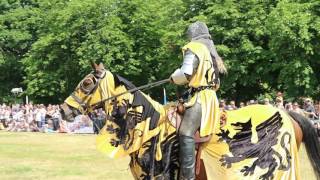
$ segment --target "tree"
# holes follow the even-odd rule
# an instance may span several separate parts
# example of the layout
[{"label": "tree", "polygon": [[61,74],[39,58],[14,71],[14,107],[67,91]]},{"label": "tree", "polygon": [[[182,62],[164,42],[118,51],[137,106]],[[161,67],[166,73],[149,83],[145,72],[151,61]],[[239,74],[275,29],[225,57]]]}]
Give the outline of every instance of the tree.
[{"label": "tree", "polygon": [[221,95],[229,98],[238,100],[256,98],[261,94],[270,94],[277,90],[284,91],[287,97],[312,96],[316,97],[319,93],[319,61],[316,60],[319,55],[319,42],[315,39],[319,39],[319,1],[301,2],[282,1],[278,2],[273,0],[263,2],[254,0],[246,1],[235,1],[231,0],[221,1],[195,1],[191,0],[187,3],[190,10],[188,14],[189,21],[193,21],[199,19],[206,21],[213,35],[214,41],[217,45],[218,51],[225,61],[229,70],[228,75],[223,78],[222,82]]},{"label": "tree", "polygon": [[[0,89],[0,101],[9,101],[8,93],[11,88],[21,86],[25,89],[27,94],[36,102],[47,103],[59,103],[69,95],[83,76],[91,71],[90,61],[103,62],[109,71],[122,75],[137,85],[140,85],[167,78],[182,62],[181,48],[187,41],[184,34],[188,25],[197,20],[206,21],[219,53],[223,58],[228,68],[228,74],[222,78],[222,86],[219,91],[221,97],[227,97],[228,99],[245,100],[271,95],[278,90],[284,91],[287,97],[308,96],[316,97],[320,95],[320,63],[318,59],[320,51],[319,40],[320,25],[319,17],[320,1],[293,1],[285,0],[281,1],[235,0],[214,1],[206,0],[152,0],[148,1],[140,0],[125,0],[121,1],[111,0],[10,0],[0,2],[0,68],[2,85]],[[158,87],[146,92],[159,100],[162,87]],[[175,99],[176,85],[166,85],[167,91],[171,99]]]},{"label": "tree", "polygon": [[22,60],[30,49],[32,44],[37,38],[37,33],[38,25],[41,24],[40,12],[38,8],[38,4],[34,0],[24,1],[17,1],[1,1],[0,4],[0,70],[1,73],[0,78],[1,83],[0,90],[0,101],[7,102],[12,98],[10,92],[11,89],[17,87],[25,87],[23,83],[22,84],[24,74]]},{"label": "tree", "polygon": [[320,81],[320,63],[319,59],[320,51],[320,45],[318,40],[320,37],[319,9],[320,3],[319,1],[299,2],[283,1],[278,3],[276,7],[270,14],[265,25],[268,29],[268,34],[270,37],[269,46],[274,58],[274,69],[279,71],[279,75],[277,80],[277,84],[279,88],[284,90],[290,97],[305,96],[310,96],[319,97],[320,89],[319,83]]}]

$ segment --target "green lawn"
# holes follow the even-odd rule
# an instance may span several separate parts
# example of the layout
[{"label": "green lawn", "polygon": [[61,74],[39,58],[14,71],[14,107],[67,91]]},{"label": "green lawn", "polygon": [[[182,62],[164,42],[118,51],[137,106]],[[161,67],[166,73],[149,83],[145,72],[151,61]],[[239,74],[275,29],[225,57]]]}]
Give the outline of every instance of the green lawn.
[{"label": "green lawn", "polygon": [[[29,133],[15,132],[15,133],[0,131],[0,180],[12,179],[16,180],[17,179],[61,179],[88,180],[95,179],[118,180],[131,180],[132,178],[128,165],[130,158],[114,160],[104,156],[95,149],[95,135],[79,135],[57,134]],[[303,147],[300,156],[301,176],[303,180],[306,176],[308,180],[315,180],[312,170],[305,153]]]},{"label": "green lawn", "polygon": [[25,179],[75,179],[79,180],[83,179],[110,179],[123,180],[132,179],[128,165],[129,158],[116,160],[111,159],[98,152],[95,148],[95,135],[79,135],[57,134],[31,133],[27,133],[17,132],[13,133],[0,131],[0,179]]}]

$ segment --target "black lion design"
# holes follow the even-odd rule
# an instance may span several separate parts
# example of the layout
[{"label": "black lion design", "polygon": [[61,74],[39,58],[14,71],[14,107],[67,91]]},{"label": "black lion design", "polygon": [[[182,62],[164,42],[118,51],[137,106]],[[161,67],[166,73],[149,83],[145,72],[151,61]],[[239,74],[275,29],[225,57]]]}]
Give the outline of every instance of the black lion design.
[{"label": "black lion design", "polygon": [[[286,148],[286,144],[290,144],[291,140],[291,135],[287,132],[283,133],[281,137],[281,146],[285,149],[287,165],[283,164],[283,157],[276,151],[272,147],[278,143],[278,138],[280,134],[280,129],[283,125],[282,118],[279,112],[276,112],[273,116],[257,126],[256,129],[258,136],[258,143],[251,143],[252,131],[252,126],[251,119],[244,123],[240,123],[240,122],[232,124],[236,130],[240,131],[234,135],[231,139],[229,136],[229,131],[220,130],[223,131],[216,135],[220,136],[220,140],[223,141],[224,140],[229,145],[229,149],[232,154],[232,157],[226,154],[221,157],[220,162],[222,162],[222,166],[229,168],[235,163],[242,161],[249,158],[256,158],[251,166],[244,166],[241,171],[244,176],[255,174],[254,173],[257,166],[263,169],[269,168],[267,172],[259,177],[259,179],[266,180],[273,179],[276,168],[280,170],[288,170],[291,165],[291,158],[289,150]],[[279,166],[276,160],[275,157],[279,157],[280,165]],[[288,142],[285,142],[286,137],[288,137]]]}]

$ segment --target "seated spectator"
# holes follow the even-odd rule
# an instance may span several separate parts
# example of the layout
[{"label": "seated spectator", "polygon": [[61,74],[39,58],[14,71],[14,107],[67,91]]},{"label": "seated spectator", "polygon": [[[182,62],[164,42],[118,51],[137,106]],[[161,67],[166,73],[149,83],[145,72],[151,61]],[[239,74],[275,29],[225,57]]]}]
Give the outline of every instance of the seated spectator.
[{"label": "seated spectator", "polygon": [[102,109],[98,109],[100,110],[96,110],[92,113],[91,114],[90,119],[92,120],[93,126],[93,130],[95,134],[98,134],[105,124],[106,122],[106,115]]},{"label": "seated spectator", "polygon": [[8,131],[17,132],[27,132],[29,128],[28,122],[27,124],[25,120],[15,121],[13,119],[13,121],[8,128]]},{"label": "seated spectator", "polygon": [[320,120],[320,105],[318,104],[316,104],[315,107],[315,113],[317,117],[317,120]]},{"label": "seated spectator", "polygon": [[263,102],[265,106],[266,105],[271,105],[269,99],[268,98],[264,98]]},{"label": "seated spectator", "polygon": [[47,124],[45,126],[44,132],[46,132],[50,133],[55,132],[52,119],[48,119]]},{"label": "seated spectator", "polygon": [[42,114],[39,107],[38,106],[35,110],[35,120],[37,124],[37,127],[40,128],[42,127],[42,123],[41,122],[42,118]]},{"label": "seated spectator", "polygon": [[283,106],[284,102],[283,93],[281,92],[277,92],[276,96],[276,100],[278,100],[280,104],[280,100]]},{"label": "seated spectator", "polygon": [[91,121],[88,116],[82,115],[77,115],[79,116],[75,117],[75,121],[72,123],[68,123],[69,127],[71,133],[93,133],[93,128],[91,122]]},{"label": "seated spectator", "polygon": [[74,131],[76,133],[93,133],[93,130],[90,118],[88,116],[82,115],[80,121],[79,128]]},{"label": "seated spectator", "polygon": [[292,111],[304,116],[305,115],[302,109],[300,108],[298,103],[296,102],[294,102],[292,107]]},{"label": "seated spectator", "polygon": [[19,132],[29,132],[29,125],[25,119],[24,120],[20,122],[20,127]]},{"label": "seated spectator", "polygon": [[230,105],[232,110],[234,110],[238,109],[235,104],[235,101],[230,101]]},{"label": "seated spectator", "polygon": [[69,128],[68,127],[67,122],[63,120],[60,120],[59,124],[59,128],[58,132],[63,133],[70,133],[71,132]]},{"label": "seated spectator", "polygon": [[39,132],[39,127],[38,129],[37,125],[35,121],[31,121],[33,122],[29,123],[29,132]]},{"label": "seated spectator", "polygon": [[7,124],[9,124],[9,123],[11,120],[11,109],[8,105],[6,108],[5,106],[4,117],[4,118]]},{"label": "seated spectator", "polygon": [[285,106],[285,110],[290,111],[292,111],[293,107],[291,102],[288,102]]},{"label": "seated spectator", "polygon": [[249,105],[251,105],[256,104],[255,100],[250,100],[248,104]]},{"label": "seated spectator", "polygon": [[58,108],[58,107],[55,106],[53,107],[54,111],[53,110],[52,115],[51,119],[53,123],[53,127],[54,131],[57,131],[60,127],[59,128],[60,124],[59,122],[61,118],[61,116],[60,112]]},{"label": "seated spectator", "polygon": [[227,111],[233,110],[232,106],[231,105],[227,105],[226,107],[225,105],[225,110],[229,110]]},{"label": "seated spectator", "polygon": [[317,119],[317,117],[315,113],[315,109],[313,105],[312,100],[310,98],[306,98],[304,102],[305,106],[304,107],[304,112],[309,119]]},{"label": "seated spectator", "polygon": [[219,108],[222,109],[226,109],[226,104],[224,100],[222,99],[221,99],[219,104]]},{"label": "seated spectator", "polygon": [[276,107],[280,109],[284,109],[283,102],[283,98],[281,97],[277,97],[276,100],[275,108]]},{"label": "seated spectator", "polygon": [[40,108],[39,112],[40,110],[41,120],[41,126],[43,126],[46,122],[46,115],[47,111],[45,106],[42,104],[40,104]]},{"label": "seated spectator", "polygon": [[29,107],[28,110],[26,112],[26,116],[27,122],[31,124],[35,119],[34,120],[34,115],[32,107],[31,110]]},{"label": "seated spectator", "polygon": [[4,107],[3,109],[1,105],[0,107],[0,130],[1,130],[5,128],[4,125],[5,121],[4,114],[4,110],[5,112]]}]

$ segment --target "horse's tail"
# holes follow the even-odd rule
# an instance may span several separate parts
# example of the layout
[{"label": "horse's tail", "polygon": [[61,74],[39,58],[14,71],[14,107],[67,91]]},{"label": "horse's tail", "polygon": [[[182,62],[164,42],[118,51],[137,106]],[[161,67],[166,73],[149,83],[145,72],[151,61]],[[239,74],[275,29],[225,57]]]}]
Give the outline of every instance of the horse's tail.
[{"label": "horse's tail", "polygon": [[309,158],[313,167],[317,174],[319,178],[320,176],[320,144],[316,130],[310,120],[303,116],[297,113],[291,111],[287,113],[298,123],[302,130],[303,134],[303,140],[305,143],[306,150]]}]

